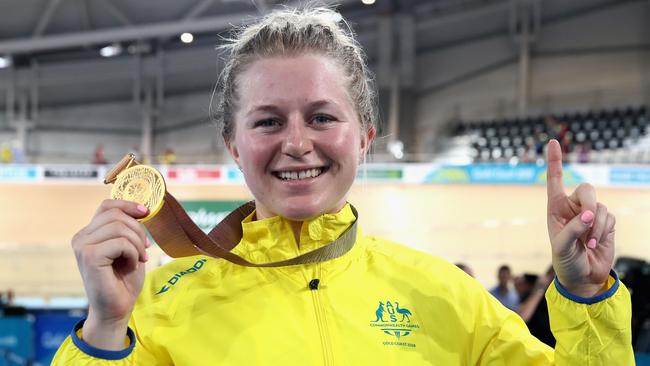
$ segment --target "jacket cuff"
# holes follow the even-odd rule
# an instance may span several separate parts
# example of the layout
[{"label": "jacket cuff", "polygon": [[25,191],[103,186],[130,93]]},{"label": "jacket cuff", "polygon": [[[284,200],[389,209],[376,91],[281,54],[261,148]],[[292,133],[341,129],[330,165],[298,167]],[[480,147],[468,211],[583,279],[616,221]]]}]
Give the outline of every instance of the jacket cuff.
[{"label": "jacket cuff", "polygon": [[77,332],[81,330],[86,319],[81,319],[75,326],[71,334],[71,338],[74,345],[83,352],[88,355],[95,358],[107,360],[120,360],[129,356],[135,347],[135,334],[129,327],[127,331],[127,336],[129,340],[129,345],[126,349],[118,351],[105,350],[94,347],[85,342],[78,336]]},{"label": "jacket cuff", "polygon": [[[615,294],[619,287],[620,283],[619,277],[616,272],[612,268],[609,275],[613,278],[613,282],[606,291],[595,296],[587,298],[576,295],[570,292],[560,283],[557,277],[555,277],[554,282],[557,291],[563,296],[568,299],[577,303],[591,305],[599,302],[609,298]],[[612,282],[608,279],[608,285]]]}]

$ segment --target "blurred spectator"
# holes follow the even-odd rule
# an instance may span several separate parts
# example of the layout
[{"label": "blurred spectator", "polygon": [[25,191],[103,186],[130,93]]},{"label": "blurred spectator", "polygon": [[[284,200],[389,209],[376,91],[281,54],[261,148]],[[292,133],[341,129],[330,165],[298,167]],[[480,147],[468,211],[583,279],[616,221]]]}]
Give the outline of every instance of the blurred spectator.
[{"label": "blurred spectator", "polygon": [[103,144],[98,144],[96,147],[94,154],[93,164],[99,164],[103,165],[108,163],[105,157],[104,148]]},{"label": "blurred spectator", "polygon": [[13,140],[11,144],[11,150],[12,162],[15,164],[23,164],[27,163],[27,161],[22,142],[18,140]]},{"label": "blurred spectator", "polygon": [[615,269],[619,274],[621,280],[628,288],[631,295],[632,311],[632,338],[635,349],[639,352],[650,352],[650,264],[641,258],[621,257],[616,260]]},{"label": "blurred spectator", "polygon": [[11,289],[10,289],[6,292],[6,296],[4,298],[4,304],[7,306],[13,306],[14,304],[15,298],[15,294],[13,290]]},{"label": "blurred spectator", "polygon": [[535,284],[537,280],[538,276],[533,274],[525,273],[525,274],[518,276],[514,279],[514,287],[518,295],[519,301],[520,303],[525,301],[528,297],[532,291]]},{"label": "blurred spectator", "polygon": [[498,270],[498,285],[489,291],[491,294],[500,301],[503,305],[512,310],[515,311],[519,305],[519,300],[516,291],[510,286],[511,278],[512,280],[510,267],[507,265],[501,265]]},{"label": "blurred spectator", "polygon": [[456,263],[455,265],[462,270],[468,274],[469,276],[474,277],[473,270],[467,265],[463,263]]},{"label": "blurred spectator", "polygon": [[5,299],[5,303],[3,307],[3,312],[5,316],[22,316],[28,313],[25,307],[14,304],[15,295],[13,290],[9,289],[6,293]]},{"label": "blurred spectator", "polygon": [[552,265],[545,273],[538,276],[533,287],[524,300],[522,300],[517,312],[527,324],[531,334],[538,338],[539,340],[552,347],[555,346],[556,341],[551,331],[547,305],[545,297],[545,293],[548,287],[554,278],[555,274]]},{"label": "blurred spectator", "polygon": [[576,147],[576,151],[578,155],[578,162],[581,163],[589,163],[590,157],[589,158],[590,150],[590,143],[586,142],[588,143],[581,144],[577,144]]},{"label": "blurred spectator", "polygon": [[4,142],[0,148],[0,160],[2,163],[9,164],[13,162],[12,151],[12,150],[9,144],[5,143]]},{"label": "blurred spectator", "polygon": [[549,138],[547,134],[543,132],[541,132],[536,135],[535,140],[535,149],[536,157],[538,157],[543,156],[545,152],[545,148]]},{"label": "blurred spectator", "polygon": [[160,164],[168,165],[172,165],[176,163],[177,158],[175,153],[174,152],[171,148],[167,148],[163,154],[159,157],[159,160]]}]

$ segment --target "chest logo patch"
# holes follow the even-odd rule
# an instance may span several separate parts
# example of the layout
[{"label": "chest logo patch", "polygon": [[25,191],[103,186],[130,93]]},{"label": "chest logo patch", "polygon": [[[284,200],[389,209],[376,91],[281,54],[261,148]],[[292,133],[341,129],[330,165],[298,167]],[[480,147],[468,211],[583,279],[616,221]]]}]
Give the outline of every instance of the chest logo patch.
[{"label": "chest logo patch", "polygon": [[202,268],[207,261],[206,259],[198,259],[193,266],[183,271],[177,273],[172,276],[161,288],[156,294],[157,295],[164,293],[170,290],[183,276],[196,272]]},{"label": "chest logo patch", "polygon": [[383,345],[390,346],[416,347],[416,344],[408,342],[412,337],[402,340],[418,330],[419,326],[411,310],[408,308],[400,306],[399,301],[379,301],[374,314],[374,319],[370,320],[370,327],[378,329],[384,334],[390,336],[390,341],[384,341]]}]

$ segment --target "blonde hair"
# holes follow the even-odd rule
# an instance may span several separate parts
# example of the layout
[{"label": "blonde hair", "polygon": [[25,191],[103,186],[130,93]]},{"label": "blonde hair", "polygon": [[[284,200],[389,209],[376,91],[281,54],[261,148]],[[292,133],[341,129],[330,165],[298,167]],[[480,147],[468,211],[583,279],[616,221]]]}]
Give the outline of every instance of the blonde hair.
[{"label": "blonde hair", "polygon": [[365,54],[358,43],[350,26],[344,21],[339,13],[328,8],[316,7],[317,8],[297,9],[287,8],[273,11],[256,22],[236,30],[234,36],[226,41],[219,49],[225,52],[225,64],[215,88],[217,106],[215,110],[210,106],[225,141],[231,141],[234,135],[234,123],[233,119],[237,98],[237,78],[251,64],[258,59],[279,56],[293,56],[313,53],[329,57],[338,64],[346,77],[348,93],[357,111],[362,128],[366,129],[376,127],[377,113],[374,81],[366,63]]}]

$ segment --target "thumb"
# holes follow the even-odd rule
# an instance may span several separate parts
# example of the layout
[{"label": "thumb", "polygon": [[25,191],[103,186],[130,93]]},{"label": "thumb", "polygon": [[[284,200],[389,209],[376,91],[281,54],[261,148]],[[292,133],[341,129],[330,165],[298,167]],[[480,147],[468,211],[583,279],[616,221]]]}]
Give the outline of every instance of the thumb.
[{"label": "thumb", "polygon": [[585,210],[585,211],[576,216],[570,221],[565,226],[557,235],[553,244],[555,252],[563,252],[567,249],[590,228],[596,215],[590,210]]}]

